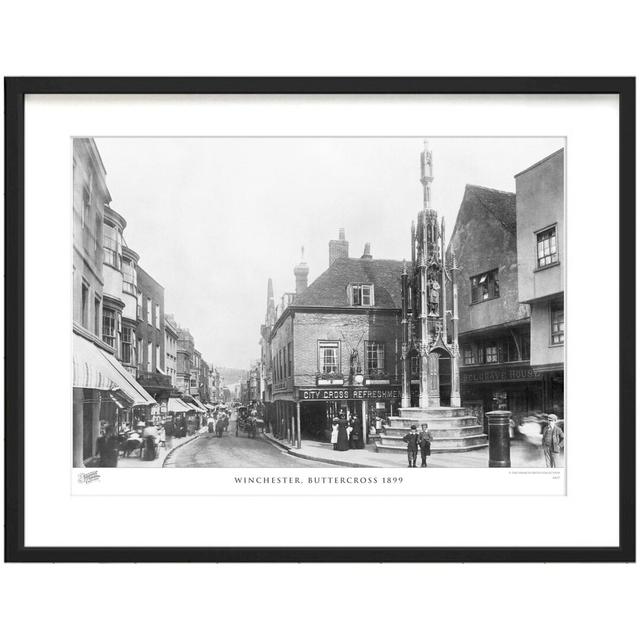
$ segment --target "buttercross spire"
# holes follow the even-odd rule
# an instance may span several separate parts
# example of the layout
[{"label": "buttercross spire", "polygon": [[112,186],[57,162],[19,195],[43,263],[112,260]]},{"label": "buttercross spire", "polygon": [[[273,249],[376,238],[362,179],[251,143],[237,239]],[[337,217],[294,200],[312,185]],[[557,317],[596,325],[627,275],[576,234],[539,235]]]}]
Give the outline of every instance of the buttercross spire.
[{"label": "buttercross spire", "polygon": [[433,180],[433,170],[432,153],[429,149],[428,141],[425,138],[424,145],[424,150],[421,154],[421,178],[420,180],[423,186],[423,198],[424,210],[427,211],[431,208],[431,183]]}]

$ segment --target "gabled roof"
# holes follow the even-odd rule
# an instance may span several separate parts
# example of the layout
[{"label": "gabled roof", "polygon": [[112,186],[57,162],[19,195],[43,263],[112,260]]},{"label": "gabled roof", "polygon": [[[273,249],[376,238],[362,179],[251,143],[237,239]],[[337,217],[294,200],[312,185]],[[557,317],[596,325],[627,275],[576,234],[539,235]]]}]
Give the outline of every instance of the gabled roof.
[{"label": "gabled roof", "polygon": [[511,234],[516,235],[516,197],[515,193],[474,185],[467,184],[465,190],[456,221],[451,237],[453,238],[459,225],[463,223],[463,218],[471,215],[476,216],[483,215],[492,217],[506,230]]},{"label": "gabled roof", "polygon": [[402,261],[396,260],[337,258],[330,267],[310,284],[306,290],[295,298],[293,305],[297,307],[302,306],[317,307],[346,307],[350,306],[347,294],[347,287],[351,284],[374,284],[374,308],[401,309],[401,285]]}]

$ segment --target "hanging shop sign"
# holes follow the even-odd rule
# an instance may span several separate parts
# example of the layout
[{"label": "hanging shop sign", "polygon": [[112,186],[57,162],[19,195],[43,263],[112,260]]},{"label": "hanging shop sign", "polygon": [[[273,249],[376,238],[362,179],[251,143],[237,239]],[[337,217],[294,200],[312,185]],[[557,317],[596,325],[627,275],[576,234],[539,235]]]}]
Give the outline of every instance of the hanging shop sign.
[{"label": "hanging shop sign", "polygon": [[320,389],[315,388],[303,389],[298,389],[298,399],[302,401],[324,401],[347,400],[370,400],[379,401],[400,399],[401,395],[401,388],[398,386],[391,388],[387,387],[379,389],[365,388]]}]

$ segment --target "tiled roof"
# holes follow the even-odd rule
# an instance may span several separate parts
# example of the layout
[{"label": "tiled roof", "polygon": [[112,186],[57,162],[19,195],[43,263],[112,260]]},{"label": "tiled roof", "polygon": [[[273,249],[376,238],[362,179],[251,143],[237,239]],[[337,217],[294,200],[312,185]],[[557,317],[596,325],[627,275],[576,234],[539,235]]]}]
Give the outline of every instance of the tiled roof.
[{"label": "tiled roof", "polygon": [[515,193],[502,191],[480,186],[467,184],[463,199],[463,203],[468,202],[473,205],[478,204],[481,210],[485,213],[492,216],[507,230],[515,235],[516,231],[516,197]]},{"label": "tiled roof", "polygon": [[312,282],[304,292],[295,297],[294,306],[303,306],[345,307],[350,305],[347,294],[347,288],[349,284],[373,284],[375,308],[401,309],[401,285],[402,261],[396,260],[370,259],[337,258],[328,269]]}]

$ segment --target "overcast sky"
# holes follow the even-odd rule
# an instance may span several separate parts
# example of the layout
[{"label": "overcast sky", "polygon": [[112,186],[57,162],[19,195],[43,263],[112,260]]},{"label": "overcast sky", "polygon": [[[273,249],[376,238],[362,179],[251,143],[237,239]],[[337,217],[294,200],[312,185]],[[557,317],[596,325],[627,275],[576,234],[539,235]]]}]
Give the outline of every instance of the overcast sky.
[{"label": "overcast sky", "polygon": [[[286,291],[295,291],[293,271],[303,245],[311,282],[328,267],[328,243],[344,227],[351,257],[360,257],[365,242],[370,242],[374,258],[400,259],[410,257],[410,225],[422,205],[419,159],[423,138],[96,138],[107,172],[107,182],[112,198],[111,206],[126,218],[125,243],[141,255],[140,265],[165,287],[165,309],[193,333],[197,346],[206,360],[220,366],[247,368],[259,355],[259,328],[265,316],[267,279],[273,277],[276,300]],[[466,183],[514,192],[514,175],[563,146],[562,138],[429,138],[434,158],[433,205],[444,218],[448,234],[452,230]]]}]

